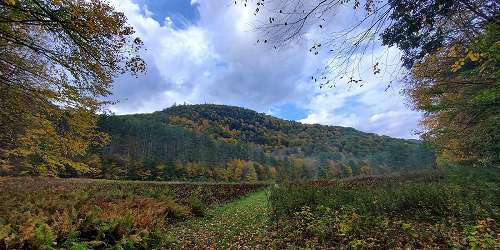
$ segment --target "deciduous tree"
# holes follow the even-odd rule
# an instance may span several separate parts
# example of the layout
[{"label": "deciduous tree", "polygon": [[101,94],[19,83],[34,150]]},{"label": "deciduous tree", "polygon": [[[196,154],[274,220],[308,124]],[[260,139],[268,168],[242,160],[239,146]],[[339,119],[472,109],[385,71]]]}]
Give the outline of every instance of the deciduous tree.
[{"label": "deciduous tree", "polygon": [[98,0],[85,1],[75,0],[4,0],[0,2],[0,165],[9,166],[15,172],[19,172],[19,166],[24,165],[29,167],[25,169],[29,174],[56,175],[69,169],[80,172],[87,172],[91,169],[83,160],[89,147],[106,142],[106,136],[96,132],[96,112],[102,111],[105,98],[110,94],[109,89],[115,76],[127,72],[138,73],[144,71],[146,65],[138,56],[138,50],[143,43],[138,39],[133,37],[134,30],[126,24],[126,17],[104,1]]}]

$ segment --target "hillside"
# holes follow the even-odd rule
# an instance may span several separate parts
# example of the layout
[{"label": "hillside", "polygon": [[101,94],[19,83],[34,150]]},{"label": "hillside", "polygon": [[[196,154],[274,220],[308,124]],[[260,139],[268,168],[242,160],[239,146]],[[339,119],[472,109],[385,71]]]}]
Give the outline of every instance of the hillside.
[{"label": "hillside", "polygon": [[434,166],[434,155],[421,141],[397,139],[363,132],[354,129],[335,126],[311,125],[280,119],[243,108],[221,105],[180,105],[149,114],[144,114],[101,117],[99,124],[101,130],[111,135],[111,142],[102,152],[98,152],[100,156],[104,178],[117,178],[126,177],[144,179],[171,179],[230,180],[305,179],[330,178],[355,175],[410,171]]}]

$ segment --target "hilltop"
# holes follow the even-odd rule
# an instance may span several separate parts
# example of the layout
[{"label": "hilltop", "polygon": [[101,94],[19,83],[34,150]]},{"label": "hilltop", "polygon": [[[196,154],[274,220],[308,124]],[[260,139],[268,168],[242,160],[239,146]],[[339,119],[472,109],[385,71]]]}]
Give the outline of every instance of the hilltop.
[{"label": "hilltop", "polygon": [[[121,170],[122,174],[130,175],[130,166],[139,167],[145,176],[157,176],[161,173],[162,179],[220,179],[224,180],[307,179],[330,178],[363,174],[379,174],[417,170],[434,167],[434,155],[428,147],[418,140],[398,139],[359,131],[355,129],[346,127],[303,124],[298,122],[285,120],[244,108],[222,105],[205,104],[203,105],[177,105],[155,113],[112,116],[102,116],[99,123],[100,130],[111,135],[111,143],[101,152],[102,164],[115,168],[119,165],[128,170]],[[121,172],[114,170],[110,172],[116,174]],[[138,175],[133,178],[143,178]]]}]

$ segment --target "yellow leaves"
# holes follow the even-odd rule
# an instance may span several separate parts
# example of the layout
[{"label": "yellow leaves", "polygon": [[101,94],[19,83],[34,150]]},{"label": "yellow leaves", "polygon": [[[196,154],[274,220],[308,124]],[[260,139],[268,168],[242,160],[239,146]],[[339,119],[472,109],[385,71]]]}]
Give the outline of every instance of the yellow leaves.
[{"label": "yellow leaves", "polygon": [[457,49],[456,45],[453,45],[449,50],[449,55],[453,57],[456,57],[457,55]]},{"label": "yellow leaves", "polygon": [[35,173],[40,175],[55,176],[62,170],[71,168],[77,172],[87,172],[91,169],[85,164],[77,160],[86,153],[86,149],[92,144],[98,145],[106,141],[106,137],[94,131],[96,124],[96,115],[85,109],[77,109],[67,108],[61,109],[53,106],[45,107],[41,105],[38,107],[51,115],[38,112],[26,112],[21,120],[25,124],[22,131],[18,135],[15,141],[15,147],[8,152],[10,157],[26,158],[27,169],[31,174]]},{"label": "yellow leaves", "polygon": [[89,173],[92,169],[86,164],[79,162],[68,162],[68,163],[71,167],[72,168],[77,171],[81,173]]},{"label": "yellow leaves", "polygon": [[482,230],[488,228],[490,226],[494,223],[494,220],[490,218],[485,218],[487,219],[479,220],[478,221],[478,222],[475,228],[479,230]]},{"label": "yellow leaves", "polygon": [[0,225],[0,239],[3,239],[9,236],[11,232],[11,228],[10,224],[6,224],[8,225]]},{"label": "yellow leaves", "polygon": [[360,169],[361,174],[366,175],[370,174],[370,167],[366,164],[364,164]]},{"label": "yellow leaves", "polygon": [[[59,163],[67,160],[67,166],[80,170],[87,169],[79,162],[89,145],[95,144],[97,138],[99,143],[109,141],[95,130],[96,118],[94,112],[110,102],[103,102],[101,97],[108,97],[110,84],[114,76],[129,71],[143,71],[144,67],[137,53],[141,43],[130,36],[133,32],[132,27],[127,26],[125,14],[116,11],[106,0],[57,0],[37,1],[37,5],[30,1],[0,0],[2,6],[7,8],[10,18],[17,21],[2,24],[12,38],[13,43],[5,43],[0,46],[9,61],[19,71],[11,75],[10,68],[0,69],[0,76],[5,77],[5,82],[20,82],[14,85],[1,85],[0,120],[7,122],[0,130],[0,141],[6,142],[0,150],[1,157],[0,168],[4,169],[16,158],[22,158],[22,163],[35,172],[35,166],[40,165],[42,170],[63,166]],[[47,13],[41,16],[35,13],[43,8]],[[22,41],[30,41],[31,46],[27,47]],[[46,54],[57,55],[47,58]],[[20,8],[8,8],[15,5]],[[57,23],[58,28],[51,29]]]},{"label": "yellow leaves", "polygon": [[192,120],[179,116],[169,116],[168,121],[170,124],[175,125],[180,125],[194,130],[196,128],[196,124]]},{"label": "yellow leaves", "polygon": [[479,53],[474,52],[471,50],[469,50],[467,54],[467,57],[473,62],[479,61],[481,56]]},{"label": "yellow leaves", "polygon": [[[476,52],[468,48],[465,49],[466,56],[460,58],[456,61],[455,61],[451,67],[452,72],[456,72],[460,70],[465,64],[466,60],[470,60],[472,62],[477,62],[481,60],[484,55]],[[457,54],[455,46],[450,49],[450,53],[451,55],[455,55]]]},{"label": "yellow leaves", "polygon": [[402,223],[401,225],[404,230],[408,230],[412,228],[412,225],[409,223]]},{"label": "yellow leaves", "polygon": [[479,72],[480,74],[484,73],[484,72],[488,67],[488,65],[484,63],[479,67]]},{"label": "yellow leaves", "polygon": [[[491,77],[490,70],[491,69],[488,52],[478,48],[471,49],[461,45],[456,45],[428,56],[413,69],[412,76],[415,81],[408,85],[406,92],[410,97],[416,108],[428,112],[421,122],[425,130],[423,136],[437,148],[440,161],[470,162],[476,160],[475,152],[481,152],[469,143],[482,133],[482,128],[478,125],[470,126],[469,122],[475,111],[465,106],[466,101],[472,98],[471,94],[475,92],[476,86],[462,83],[487,81]],[[457,73],[450,75],[450,71]],[[479,78],[474,78],[479,74]]]},{"label": "yellow leaves", "polygon": [[463,66],[465,63],[465,58],[461,58],[455,62],[451,67],[452,68],[452,72],[456,72],[460,70]]},{"label": "yellow leaves", "polygon": [[13,6],[16,4],[16,0],[3,0],[5,4]]}]

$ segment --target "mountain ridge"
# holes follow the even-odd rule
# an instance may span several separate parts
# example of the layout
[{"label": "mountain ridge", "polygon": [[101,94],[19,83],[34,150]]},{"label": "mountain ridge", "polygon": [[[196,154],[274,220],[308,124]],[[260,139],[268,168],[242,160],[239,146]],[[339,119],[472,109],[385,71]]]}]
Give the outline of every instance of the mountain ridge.
[{"label": "mountain ridge", "polygon": [[253,110],[249,108],[241,107],[233,105],[219,104],[181,104],[175,105],[164,109],[160,111],[156,111],[148,113],[137,113],[140,114],[149,114],[159,112],[163,112],[173,108],[181,107],[187,107],[200,106],[220,108],[231,108],[238,109],[242,111],[255,113],[255,114],[269,117],[274,119],[281,120],[285,122],[296,123],[307,126],[320,126],[337,128],[350,129],[367,134],[384,137],[389,137],[389,138],[406,140],[413,141],[420,141],[422,140],[411,138],[405,138],[390,136],[391,135],[380,134],[373,132],[369,132],[365,131],[352,127],[348,126],[330,125],[318,123],[306,123],[296,120],[283,118],[270,114],[264,112],[260,112]]},{"label": "mountain ridge", "polygon": [[[434,154],[422,141],[395,138],[360,131],[349,127],[331,126],[316,124],[308,124],[282,119],[246,108],[216,104],[196,104],[194,105],[179,105],[151,113],[113,116],[102,116],[99,123],[100,130],[111,135],[111,144],[101,152],[104,160],[115,157],[128,159],[130,161],[147,163],[152,166],[163,165],[167,166],[193,164],[200,168],[211,169],[211,176],[216,168],[224,167],[226,171],[229,164],[245,165],[249,162],[262,166],[265,170],[285,175],[279,178],[304,179],[316,179],[325,177],[325,166],[332,175],[375,174],[398,171],[406,171],[434,167]],[[294,165],[301,165],[302,173],[291,174]],[[196,177],[205,178],[203,173]],[[234,163],[240,160],[244,163]],[[170,175],[176,175],[171,171]]]}]

